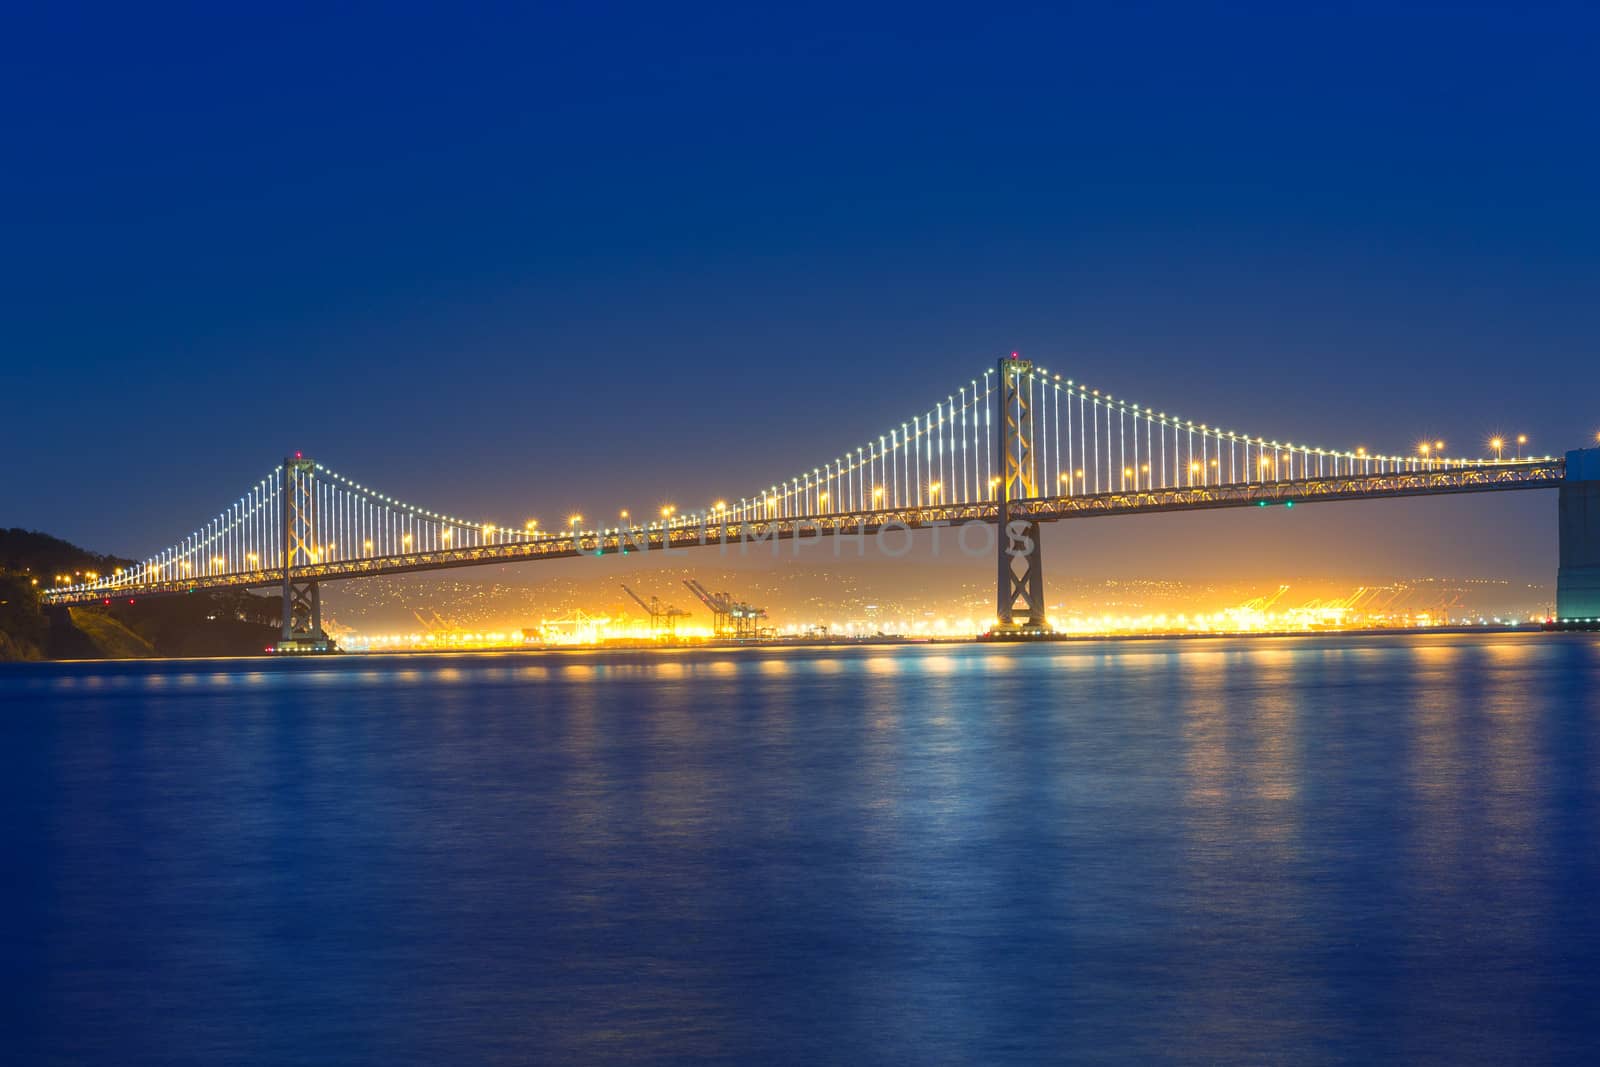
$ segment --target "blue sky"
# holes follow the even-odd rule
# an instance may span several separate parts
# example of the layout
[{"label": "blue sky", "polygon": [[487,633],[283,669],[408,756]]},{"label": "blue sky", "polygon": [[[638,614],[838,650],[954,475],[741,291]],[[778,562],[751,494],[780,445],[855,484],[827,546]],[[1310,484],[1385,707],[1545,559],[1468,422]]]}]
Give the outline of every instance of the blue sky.
[{"label": "blue sky", "polygon": [[[99,550],[143,554],[186,532],[294,448],[429,507],[493,518],[702,502],[793,474],[917,412],[1013,348],[1128,398],[1268,436],[1396,451],[1427,435],[1474,454],[1491,432],[1530,432],[1541,451],[1580,446],[1600,429],[1597,17],[1580,5],[1246,5],[645,7],[588,5],[72,8],[8,12],[1,23],[0,368],[22,402],[7,404],[0,523],[47,529]],[[1293,535],[1334,563],[1363,545],[1395,568],[1538,575],[1553,568],[1554,498],[1528,496],[1331,510]],[[1282,544],[1194,517],[1139,529],[1212,542],[1232,560],[1276,558]],[[1139,568],[1110,535],[1082,533],[1106,568]],[[1463,524],[1509,545],[1488,561]]]}]

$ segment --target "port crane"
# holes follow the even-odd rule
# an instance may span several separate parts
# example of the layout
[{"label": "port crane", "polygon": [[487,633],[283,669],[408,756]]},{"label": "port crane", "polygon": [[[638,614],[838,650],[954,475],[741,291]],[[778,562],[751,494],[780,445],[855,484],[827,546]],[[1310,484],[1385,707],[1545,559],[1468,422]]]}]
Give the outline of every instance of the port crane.
[{"label": "port crane", "polygon": [[432,618],[425,618],[423,614],[415,608],[411,612],[425,632],[437,632],[446,633],[455,628],[435,612],[429,610],[428,615]]},{"label": "port crane", "polygon": [[1252,611],[1266,612],[1291,588],[1286,584],[1282,584],[1272,593],[1247,600],[1241,607],[1245,610]]},{"label": "port crane", "polygon": [[621,585],[622,590],[646,611],[650,620],[650,628],[653,635],[675,636],[678,619],[687,616],[688,612],[669,604],[665,604],[657,597],[653,595],[647,601],[627,585]]},{"label": "port crane", "polygon": [[712,592],[706,589],[703,584],[693,579],[685,579],[683,583],[711,612],[713,617],[713,632],[718,636],[729,636],[739,639],[759,637],[761,620],[766,619],[766,610],[735,599],[725,592]]}]

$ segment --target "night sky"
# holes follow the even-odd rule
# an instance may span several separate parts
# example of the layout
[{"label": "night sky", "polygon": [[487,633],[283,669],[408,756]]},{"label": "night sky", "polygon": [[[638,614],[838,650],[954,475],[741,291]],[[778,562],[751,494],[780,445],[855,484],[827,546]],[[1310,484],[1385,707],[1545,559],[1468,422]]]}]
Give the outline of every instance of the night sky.
[{"label": "night sky", "polygon": [[[964,7],[527,5],[421,8],[386,6],[13,7],[0,20],[0,354],[6,387],[0,524],[44,529],[97,550],[143,555],[190,531],[296,448],[393,495],[441,510],[505,521],[704,504],[807,469],[927,408],[1012,349],[1116,395],[1271,438],[1396,452],[1441,436],[1456,454],[1483,454],[1490,433],[1529,433],[1540,454],[1584,445],[1600,430],[1600,85],[1600,18],[1579,6],[1305,5]],[[1210,566],[1554,577],[1554,494],[1079,523],[1051,534],[1052,558],[1107,572],[1191,573]]]}]

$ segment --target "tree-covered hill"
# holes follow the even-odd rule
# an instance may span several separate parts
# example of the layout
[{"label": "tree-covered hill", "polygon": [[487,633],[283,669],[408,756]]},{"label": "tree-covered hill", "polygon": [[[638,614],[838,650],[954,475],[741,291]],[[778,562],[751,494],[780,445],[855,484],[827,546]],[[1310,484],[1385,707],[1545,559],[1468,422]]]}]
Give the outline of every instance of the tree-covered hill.
[{"label": "tree-covered hill", "polygon": [[243,591],[221,591],[73,609],[45,609],[39,594],[63,577],[109,573],[130,562],[114,556],[97,554],[41,532],[0,528],[0,659],[129,658],[144,656],[219,656],[260,654],[275,638],[279,606],[276,598],[256,596]]}]

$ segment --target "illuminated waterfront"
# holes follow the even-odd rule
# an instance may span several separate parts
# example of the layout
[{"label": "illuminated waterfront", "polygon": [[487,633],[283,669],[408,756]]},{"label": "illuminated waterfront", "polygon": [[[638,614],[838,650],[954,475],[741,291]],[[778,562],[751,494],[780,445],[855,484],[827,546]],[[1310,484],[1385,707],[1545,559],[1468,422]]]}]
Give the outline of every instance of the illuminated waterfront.
[{"label": "illuminated waterfront", "polygon": [[[605,564],[579,567],[559,580],[531,580],[510,569],[488,581],[373,580],[338,586],[327,624],[341,647],[353,651],[413,651],[715,643],[712,616],[686,597],[680,578],[696,571],[635,568],[620,578]],[[1290,576],[1276,581],[1215,578],[1203,583],[1157,577],[1062,580],[1048,618],[1058,632],[1071,637],[1297,633],[1539,625],[1552,608],[1554,588],[1499,579],[1398,578],[1375,575],[1352,581]],[[873,569],[791,559],[767,571],[699,570],[711,585],[733,589],[765,610],[763,636],[777,640],[961,640],[975,637],[993,625],[990,582],[964,567],[909,565]],[[689,606],[664,626],[625,596],[629,588],[666,607]]]},{"label": "illuminated waterfront", "polygon": [[[738,641],[704,626],[682,626],[670,634],[638,621],[596,615],[523,630],[447,630],[369,634],[349,630],[338,637],[342,651],[383,653],[542,649],[663,648],[687,649],[736,643],[750,645],[837,641],[844,643],[881,640],[958,642],[977,639],[987,631],[972,618],[891,619],[872,622],[793,623],[774,627],[753,638]],[[1457,618],[1426,613],[1352,617],[1342,609],[1330,608],[1276,612],[1244,608],[1211,613],[1131,616],[1101,615],[1051,619],[1055,636],[1064,639],[1207,636],[1227,637],[1397,633],[1439,631],[1538,631],[1548,619],[1468,615]]]},{"label": "illuminated waterfront", "polygon": [[1034,1062],[1076,1054],[1122,1060],[1576,1062],[1600,1035],[1594,1016],[1600,817],[1600,640],[1591,635],[1415,635],[984,646],[954,645],[35,665],[0,666],[7,855],[21,859],[5,893],[13,1049],[106,1062],[167,1061],[175,1034],[193,1059],[234,1062],[710,1060],[720,1062]]},{"label": "illuminated waterfront", "polygon": [[[381,654],[564,650],[688,650],[727,647],[783,647],[796,644],[939,643],[958,643],[981,640],[983,631],[945,625],[940,620],[903,630],[871,630],[854,627],[786,627],[759,638],[735,639],[704,631],[665,636],[637,628],[559,635],[550,640],[536,632],[462,631],[368,635],[353,633],[340,639],[340,652]],[[1375,624],[1366,626],[1300,625],[1290,620],[1268,620],[1254,627],[1217,626],[1200,619],[1181,629],[1184,620],[1166,618],[1145,620],[1093,620],[1078,626],[1058,627],[1048,640],[1069,641],[1129,638],[1150,639],[1192,637],[1289,637],[1319,635],[1400,635],[1434,633],[1538,632],[1545,628],[1542,620],[1480,619],[1455,623],[1440,619],[1393,626]]]}]

